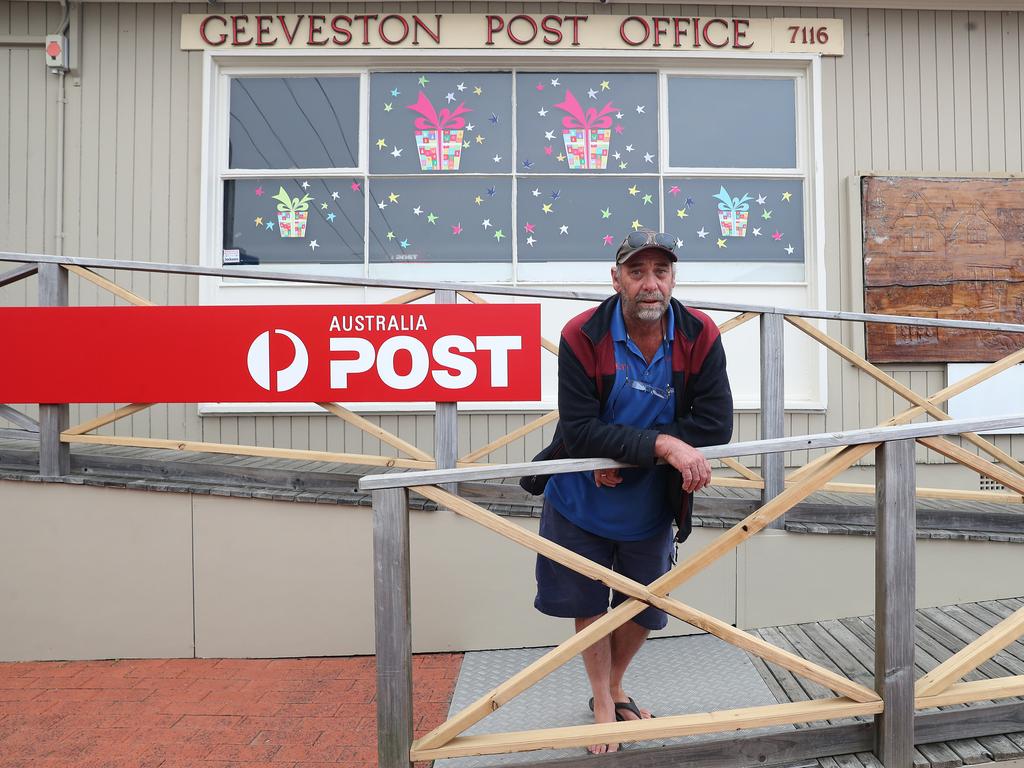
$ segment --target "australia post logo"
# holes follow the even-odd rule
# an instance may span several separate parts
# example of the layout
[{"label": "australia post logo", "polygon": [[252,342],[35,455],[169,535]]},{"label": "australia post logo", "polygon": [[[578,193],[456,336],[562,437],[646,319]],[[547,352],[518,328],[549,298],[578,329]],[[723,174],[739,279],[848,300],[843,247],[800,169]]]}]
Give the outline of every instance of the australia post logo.
[{"label": "australia post logo", "polygon": [[[540,317],[538,304],[430,305],[231,306],[0,308],[0,326],[20,329],[4,352],[6,376],[0,377],[0,403],[133,402],[426,402],[535,401],[540,399]],[[105,355],[111,339],[134,354],[122,356]]]}]

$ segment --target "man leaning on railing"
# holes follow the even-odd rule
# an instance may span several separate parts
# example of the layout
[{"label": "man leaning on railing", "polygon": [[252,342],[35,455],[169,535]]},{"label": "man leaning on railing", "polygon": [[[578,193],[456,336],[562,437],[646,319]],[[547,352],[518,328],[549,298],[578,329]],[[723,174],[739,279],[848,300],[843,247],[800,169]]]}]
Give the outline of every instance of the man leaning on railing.
[{"label": "man leaning on railing", "polygon": [[[729,442],[734,414],[724,352],[717,326],[707,315],[684,307],[671,296],[675,283],[674,237],[644,229],[631,233],[618,248],[611,278],[616,295],[569,321],[560,338],[558,392],[559,424],[552,442],[536,459],[606,457],[640,468],[603,470],[523,479],[523,486],[544,496],[540,535],[646,585],[668,571],[673,557],[672,520],[678,525],[677,542],[690,535],[692,494],[710,483],[711,467],[697,447]],[[651,606],[582,653],[593,693],[591,703],[596,723],[651,718],[622,688],[625,670],[651,631],[666,626],[666,613]],[[537,609],[549,615],[574,619],[577,633],[599,618],[626,597],[602,584],[539,555],[537,562]],[[593,754],[618,750],[619,744],[601,744],[588,747]]]}]

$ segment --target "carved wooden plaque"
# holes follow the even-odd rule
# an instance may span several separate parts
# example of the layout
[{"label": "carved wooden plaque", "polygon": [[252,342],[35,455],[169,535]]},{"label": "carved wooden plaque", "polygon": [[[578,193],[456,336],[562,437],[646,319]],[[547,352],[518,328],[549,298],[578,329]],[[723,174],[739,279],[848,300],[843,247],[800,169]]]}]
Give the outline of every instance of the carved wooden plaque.
[{"label": "carved wooden plaque", "polygon": [[[1024,179],[999,179],[864,177],[862,182],[865,312],[965,320],[1024,323]],[[867,324],[867,358],[874,362],[992,362],[1024,346],[1024,334],[894,325]]]}]

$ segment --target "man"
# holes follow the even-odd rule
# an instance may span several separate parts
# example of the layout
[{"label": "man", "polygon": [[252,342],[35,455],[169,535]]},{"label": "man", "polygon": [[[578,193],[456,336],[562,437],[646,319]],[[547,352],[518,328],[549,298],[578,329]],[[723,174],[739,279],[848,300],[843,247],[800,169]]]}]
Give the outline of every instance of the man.
[{"label": "man", "polygon": [[[640,467],[552,476],[545,486],[540,534],[644,585],[653,581],[672,567],[672,520],[679,524],[678,542],[689,534],[692,495],[710,482],[710,465],[696,447],[729,442],[734,411],[719,331],[708,315],[683,307],[673,296],[676,260],[673,237],[643,229],[629,235],[619,246],[611,276],[616,295],[569,321],[560,340],[558,401],[560,420],[553,441],[542,457],[607,457]],[[650,607],[582,653],[593,696],[591,704],[596,723],[652,717],[649,711],[639,708],[622,687],[625,671],[651,630],[665,627],[666,613]],[[609,588],[543,557],[537,558],[537,609],[549,615],[575,619],[576,632],[600,618],[609,607]],[[617,743],[590,746],[593,754],[618,750]],[[626,598],[617,592],[610,597],[612,608]]]}]

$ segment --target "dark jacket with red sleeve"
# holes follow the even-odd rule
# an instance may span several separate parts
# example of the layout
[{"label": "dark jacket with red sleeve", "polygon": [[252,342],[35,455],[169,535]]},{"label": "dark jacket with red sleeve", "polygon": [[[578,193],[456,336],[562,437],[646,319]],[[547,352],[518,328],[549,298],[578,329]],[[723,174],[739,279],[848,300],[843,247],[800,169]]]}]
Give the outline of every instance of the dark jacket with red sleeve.
[{"label": "dark jacket with red sleeve", "polygon": [[[675,329],[672,341],[672,380],[676,401],[676,419],[644,429],[607,423],[599,419],[602,407],[614,383],[616,372],[611,320],[617,309],[618,296],[612,296],[596,307],[573,318],[564,328],[560,340],[558,368],[558,392],[559,422],[552,442],[536,459],[603,457],[639,466],[652,466],[657,460],[653,449],[658,434],[669,434],[697,447],[729,443],[733,425],[733,401],[726,370],[726,359],[718,328],[706,314],[685,307],[675,299],[671,300]],[[676,540],[683,541],[691,531],[692,495],[682,492],[680,474],[674,470],[665,474],[668,484],[666,496],[675,511],[679,532]],[[543,479],[524,478],[524,487],[533,490],[542,487]]]}]

